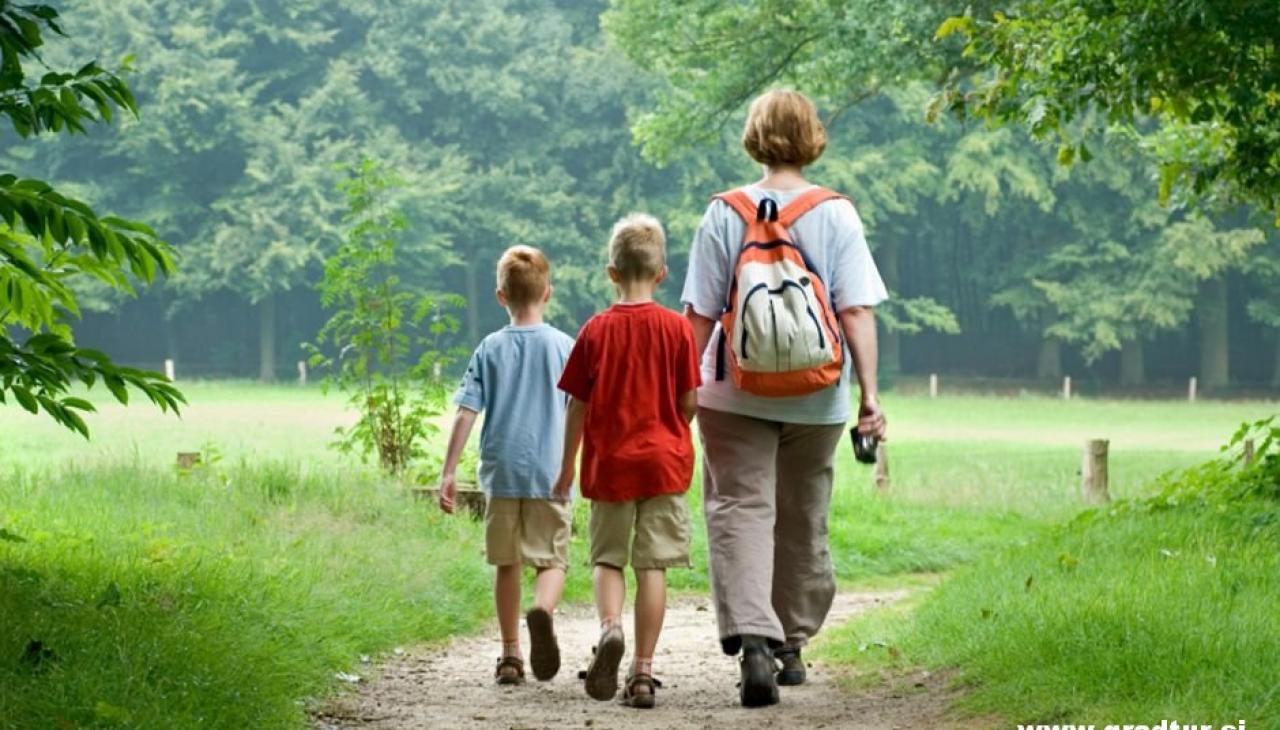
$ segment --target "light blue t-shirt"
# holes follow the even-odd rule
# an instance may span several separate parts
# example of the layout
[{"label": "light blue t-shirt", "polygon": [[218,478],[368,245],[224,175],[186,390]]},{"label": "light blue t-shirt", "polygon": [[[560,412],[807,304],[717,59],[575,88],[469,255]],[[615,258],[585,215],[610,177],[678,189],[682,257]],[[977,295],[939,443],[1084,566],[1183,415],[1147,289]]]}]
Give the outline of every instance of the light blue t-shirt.
[{"label": "light blue t-shirt", "polygon": [[556,388],[574,342],[573,338],[547,324],[529,326],[508,326],[487,336],[476,349],[454,398],[455,405],[485,414],[480,441],[479,485],[491,497],[549,499],[562,459],[566,396]]},{"label": "light blue t-shirt", "polygon": [[[866,242],[861,221],[851,202],[841,199],[823,202],[796,221],[789,233],[826,283],[837,312],[856,306],[876,306],[889,296]],[[759,396],[736,389],[731,378],[715,379],[715,343],[721,329],[717,324],[703,361],[703,386],[698,390],[698,406],[772,421],[816,425],[845,423],[850,417],[851,357],[845,356],[843,375],[837,384],[806,396],[774,398]],[[701,316],[718,321],[727,298],[746,227],[741,217],[727,204],[717,199],[710,204],[693,239],[681,301]],[[746,190],[755,203],[767,195],[783,208],[808,188],[789,190],[767,190],[752,184]]]}]

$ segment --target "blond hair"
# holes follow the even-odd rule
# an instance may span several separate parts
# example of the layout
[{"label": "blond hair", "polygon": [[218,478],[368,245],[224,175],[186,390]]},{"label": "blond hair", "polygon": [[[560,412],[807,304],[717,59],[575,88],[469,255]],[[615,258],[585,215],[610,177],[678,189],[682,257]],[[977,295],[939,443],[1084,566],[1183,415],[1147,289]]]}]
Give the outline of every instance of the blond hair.
[{"label": "blond hair", "polygon": [[609,265],[618,271],[620,278],[626,281],[636,281],[657,278],[665,265],[665,252],[666,240],[661,223],[651,215],[640,213],[633,213],[618,221],[613,227],[609,244]]},{"label": "blond hair", "polygon": [[812,101],[804,95],[789,89],[776,89],[757,97],[750,106],[742,138],[742,144],[749,155],[758,162],[768,166],[789,165],[804,167],[816,161],[823,153],[827,144],[827,133]]},{"label": "blond hair", "polygon": [[540,250],[526,245],[515,245],[507,249],[500,257],[497,268],[497,287],[503,294],[510,307],[522,307],[537,303],[544,297],[550,284],[550,265],[548,260]]}]

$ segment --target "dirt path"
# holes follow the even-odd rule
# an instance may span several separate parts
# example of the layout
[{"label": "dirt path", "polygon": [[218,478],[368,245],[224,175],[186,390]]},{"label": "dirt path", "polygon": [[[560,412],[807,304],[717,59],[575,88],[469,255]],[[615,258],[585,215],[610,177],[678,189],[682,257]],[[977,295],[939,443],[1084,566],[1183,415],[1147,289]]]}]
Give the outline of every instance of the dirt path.
[{"label": "dirt path", "polygon": [[[663,684],[657,710],[642,711],[588,699],[576,677],[599,633],[593,615],[584,607],[572,607],[557,617],[557,632],[566,661],[559,675],[548,684],[531,680],[521,688],[495,687],[491,674],[497,645],[489,636],[461,638],[447,645],[395,657],[371,682],[361,682],[355,692],[331,700],[315,718],[315,726],[324,730],[343,728],[493,728],[531,730],[546,728],[737,729],[745,727],[828,728],[875,730],[963,727],[946,719],[946,709],[953,696],[938,677],[923,677],[902,683],[909,689],[884,689],[868,695],[840,691],[831,672],[816,664],[805,687],[783,688],[781,705],[760,710],[744,710],[737,705],[737,662],[718,650],[714,616],[704,599],[685,599],[671,605],[655,665]],[[837,597],[829,622],[832,626],[871,608],[901,599],[906,592],[844,593]]]}]

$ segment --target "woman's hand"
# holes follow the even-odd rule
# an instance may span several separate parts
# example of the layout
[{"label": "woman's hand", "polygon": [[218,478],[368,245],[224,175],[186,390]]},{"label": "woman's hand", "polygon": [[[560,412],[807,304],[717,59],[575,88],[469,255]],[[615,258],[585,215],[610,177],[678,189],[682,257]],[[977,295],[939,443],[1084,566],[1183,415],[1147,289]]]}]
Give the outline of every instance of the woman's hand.
[{"label": "woman's hand", "polygon": [[863,397],[859,410],[858,431],[863,434],[873,435],[880,440],[886,440],[886,420],[880,405],[874,396],[869,398]]}]

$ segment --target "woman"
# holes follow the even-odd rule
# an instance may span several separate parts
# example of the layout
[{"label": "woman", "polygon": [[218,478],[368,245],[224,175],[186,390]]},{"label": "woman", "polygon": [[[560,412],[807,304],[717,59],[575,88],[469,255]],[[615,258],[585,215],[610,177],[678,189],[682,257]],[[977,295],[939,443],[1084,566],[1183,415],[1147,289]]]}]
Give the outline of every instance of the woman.
[{"label": "woman", "polygon": [[[835,382],[803,396],[769,397],[746,391],[725,375],[725,349],[718,320],[733,307],[731,301],[750,205],[739,196],[734,206],[718,198],[711,203],[694,238],[682,299],[703,356],[703,386],[699,391],[698,423],[704,449],[703,485],[712,582],[722,647],[729,656],[741,653],[741,701],[745,707],[777,703],[777,685],[801,684],[806,678],[800,649],[821,628],[837,589],[828,547],[827,521],[832,487],[834,458],[850,414],[850,375],[855,373],[861,390],[858,430],[883,437],[886,423],[877,400],[876,375],[877,343],[873,307],[888,296],[865,241],[861,222],[852,204],[842,196],[824,200],[792,222],[786,214],[787,205],[815,187],[804,178],[803,169],[818,159],[826,147],[826,132],[810,99],[791,90],[774,90],[753,101],[742,139],[747,153],[764,167],[763,179],[742,189],[766,221],[771,200],[774,220],[782,209],[785,226],[810,271],[825,287],[832,314],[831,323],[844,337],[843,370]],[[775,657],[783,666],[775,678]],[[785,285],[773,291],[785,298]],[[808,288],[810,279],[798,278]]]}]

